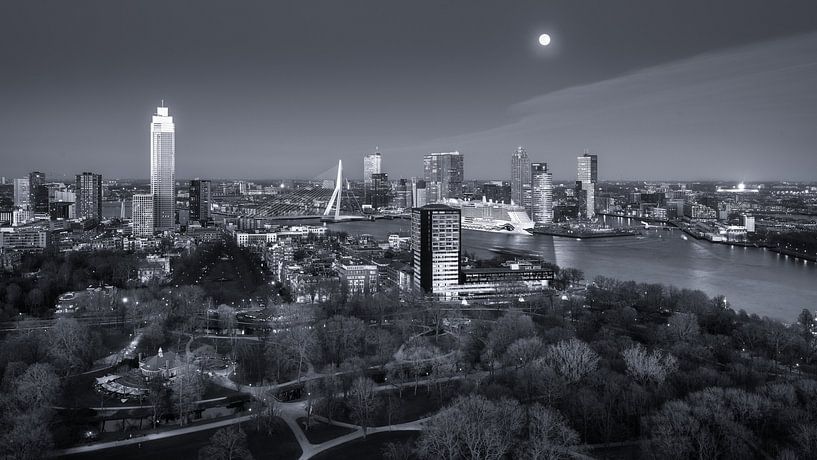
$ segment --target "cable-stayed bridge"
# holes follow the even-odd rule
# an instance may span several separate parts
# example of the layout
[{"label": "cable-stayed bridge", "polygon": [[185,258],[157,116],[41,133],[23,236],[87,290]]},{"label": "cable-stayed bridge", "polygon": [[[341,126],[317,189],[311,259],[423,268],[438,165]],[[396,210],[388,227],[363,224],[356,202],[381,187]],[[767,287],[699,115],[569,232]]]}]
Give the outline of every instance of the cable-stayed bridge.
[{"label": "cable-stayed bridge", "polygon": [[[303,184],[291,189],[282,189],[278,194],[254,197],[254,202],[251,206],[253,216],[271,219],[302,219],[319,218],[323,221],[336,222],[355,220],[363,220],[374,216],[364,216],[360,195],[343,176],[342,161],[338,161],[337,169],[333,168],[320,174]],[[333,182],[330,178],[329,174],[337,172]],[[333,188],[326,187],[331,183]]]}]

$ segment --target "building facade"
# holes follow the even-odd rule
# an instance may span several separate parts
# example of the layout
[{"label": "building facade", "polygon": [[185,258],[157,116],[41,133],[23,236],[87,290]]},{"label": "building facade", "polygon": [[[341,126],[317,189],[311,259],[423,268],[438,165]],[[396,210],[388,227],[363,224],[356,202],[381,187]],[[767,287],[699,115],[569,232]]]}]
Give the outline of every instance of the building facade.
[{"label": "building facade", "polygon": [[531,180],[531,163],[525,149],[520,145],[512,155],[511,168],[511,198],[515,204],[528,208],[529,204],[525,203],[525,190],[530,188]]},{"label": "building facade", "polygon": [[597,155],[586,152],[581,156],[577,157],[577,169],[576,196],[579,202],[580,217],[591,218],[595,216],[595,204],[596,186],[598,179],[598,159]]},{"label": "building facade", "polygon": [[538,224],[545,224],[553,222],[553,193],[552,174],[548,170],[547,163],[532,163],[531,166],[531,219]]},{"label": "building facade", "polygon": [[37,171],[29,173],[29,207],[36,213],[49,213],[49,191],[46,185],[46,177],[44,173]]},{"label": "building facade", "polygon": [[76,217],[82,219],[91,219],[102,220],[102,175],[89,172],[84,172],[76,175]]},{"label": "building facade", "polygon": [[204,180],[196,179],[190,181],[189,190],[189,220],[198,222],[204,224],[209,221],[210,217],[211,183],[209,180]]},{"label": "building facade", "polygon": [[431,204],[420,208],[414,208],[412,214],[412,238],[414,273],[414,287],[420,292],[444,297],[451,292],[450,288],[458,285],[460,273],[461,243],[461,229],[460,210],[455,208],[439,204]]},{"label": "building facade", "polygon": [[152,236],[155,228],[154,225],[154,198],[152,194],[134,194],[132,198],[132,234],[137,237]]},{"label": "building facade", "polygon": [[413,198],[412,187],[410,183],[407,179],[401,178],[398,182],[395,190],[394,199],[394,206],[401,209],[409,209],[413,207]]},{"label": "building facade", "polygon": [[433,203],[443,201],[449,198],[454,198],[458,199],[462,198],[463,189],[464,165],[464,157],[459,151],[449,152],[431,153],[424,156],[424,179],[426,183],[427,197],[427,203]]},{"label": "building facade", "polygon": [[367,294],[377,291],[378,285],[378,267],[372,264],[357,263],[352,261],[339,264],[337,268],[339,278],[347,290],[348,294]]},{"label": "building facade", "polygon": [[374,209],[384,208],[390,205],[391,199],[391,188],[387,173],[376,173],[371,175],[371,182],[367,197],[369,202]]},{"label": "building facade", "polygon": [[427,203],[428,193],[426,188],[426,184],[425,180],[414,178],[412,180],[412,207],[424,207]]},{"label": "building facade", "polygon": [[17,208],[28,210],[30,202],[30,197],[29,178],[18,178],[14,180],[14,204]]},{"label": "building facade", "polygon": [[175,229],[175,125],[167,107],[157,107],[156,113],[152,118],[150,126],[151,142],[151,191],[154,201],[153,210],[154,214],[153,223],[154,230],[165,231],[171,231]]},{"label": "building facade", "polygon": [[364,155],[363,164],[363,175],[364,185],[371,185],[372,181],[372,176],[375,174],[379,174],[383,171],[381,169],[382,157],[380,151],[375,152]]}]

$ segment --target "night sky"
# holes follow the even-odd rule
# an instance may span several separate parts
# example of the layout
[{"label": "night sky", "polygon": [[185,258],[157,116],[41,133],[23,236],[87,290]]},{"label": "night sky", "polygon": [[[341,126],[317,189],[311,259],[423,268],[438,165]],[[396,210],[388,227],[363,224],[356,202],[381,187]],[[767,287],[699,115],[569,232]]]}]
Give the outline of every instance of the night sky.
[{"label": "night sky", "polygon": [[[109,177],[147,178],[149,170],[148,121],[160,99],[165,99],[177,126],[176,177],[244,178],[317,177],[342,159],[351,178],[362,177],[362,155],[380,146],[384,169],[393,178],[421,175],[423,153],[458,149],[465,154],[466,178],[510,178],[510,155],[517,145],[524,145],[533,161],[548,161],[556,179],[575,178],[575,157],[587,148],[599,155],[599,179],[638,179],[817,180],[817,4],[814,0],[590,1],[258,1],[22,1],[0,2],[0,175],[12,178],[37,169],[56,179],[89,169]],[[550,48],[538,47],[537,36],[547,31],[554,38]]]}]

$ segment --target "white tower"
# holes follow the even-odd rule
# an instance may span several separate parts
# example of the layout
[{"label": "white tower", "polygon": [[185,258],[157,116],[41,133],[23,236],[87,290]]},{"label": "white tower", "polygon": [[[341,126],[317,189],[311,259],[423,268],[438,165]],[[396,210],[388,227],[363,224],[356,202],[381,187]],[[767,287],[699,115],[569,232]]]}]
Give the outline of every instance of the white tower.
[{"label": "white tower", "polygon": [[340,216],[342,189],[342,160],[339,160],[337,171],[337,177],[334,190],[332,195],[323,214],[324,218],[328,218],[332,208],[335,205],[334,220],[338,222]]},{"label": "white tower", "polygon": [[373,153],[366,154],[363,161],[364,185],[371,186],[372,182],[372,174],[380,174],[381,172],[382,157],[380,152],[377,151]]},{"label": "white tower", "polygon": [[154,225],[156,230],[160,231],[175,230],[175,127],[172,116],[169,116],[169,111],[162,101],[162,106],[158,107],[150,125],[151,141],[151,191],[154,201]]}]

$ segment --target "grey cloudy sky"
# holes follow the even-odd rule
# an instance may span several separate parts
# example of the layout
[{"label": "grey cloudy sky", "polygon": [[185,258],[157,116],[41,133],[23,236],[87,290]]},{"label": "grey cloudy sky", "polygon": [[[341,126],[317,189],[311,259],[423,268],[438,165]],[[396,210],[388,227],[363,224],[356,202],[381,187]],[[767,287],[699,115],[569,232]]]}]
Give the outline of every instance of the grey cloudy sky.
[{"label": "grey cloudy sky", "polygon": [[[704,1],[635,0],[619,1],[263,1],[50,1],[0,2],[0,175],[15,177],[37,168],[57,177],[91,169],[110,177],[148,177],[148,118],[160,99],[165,99],[177,123],[177,177],[315,177],[342,157],[351,176],[360,176],[361,155],[379,145],[384,156],[384,168],[393,177],[419,175],[424,152],[457,149],[466,154],[466,177],[499,178],[509,175],[509,154],[518,143],[526,146],[533,159],[548,161],[557,178],[571,178],[577,153],[586,147],[600,154],[601,178],[656,178],[815,179],[817,132],[817,2],[740,0]],[[554,36],[548,49],[537,47],[535,38],[544,31]]]}]

